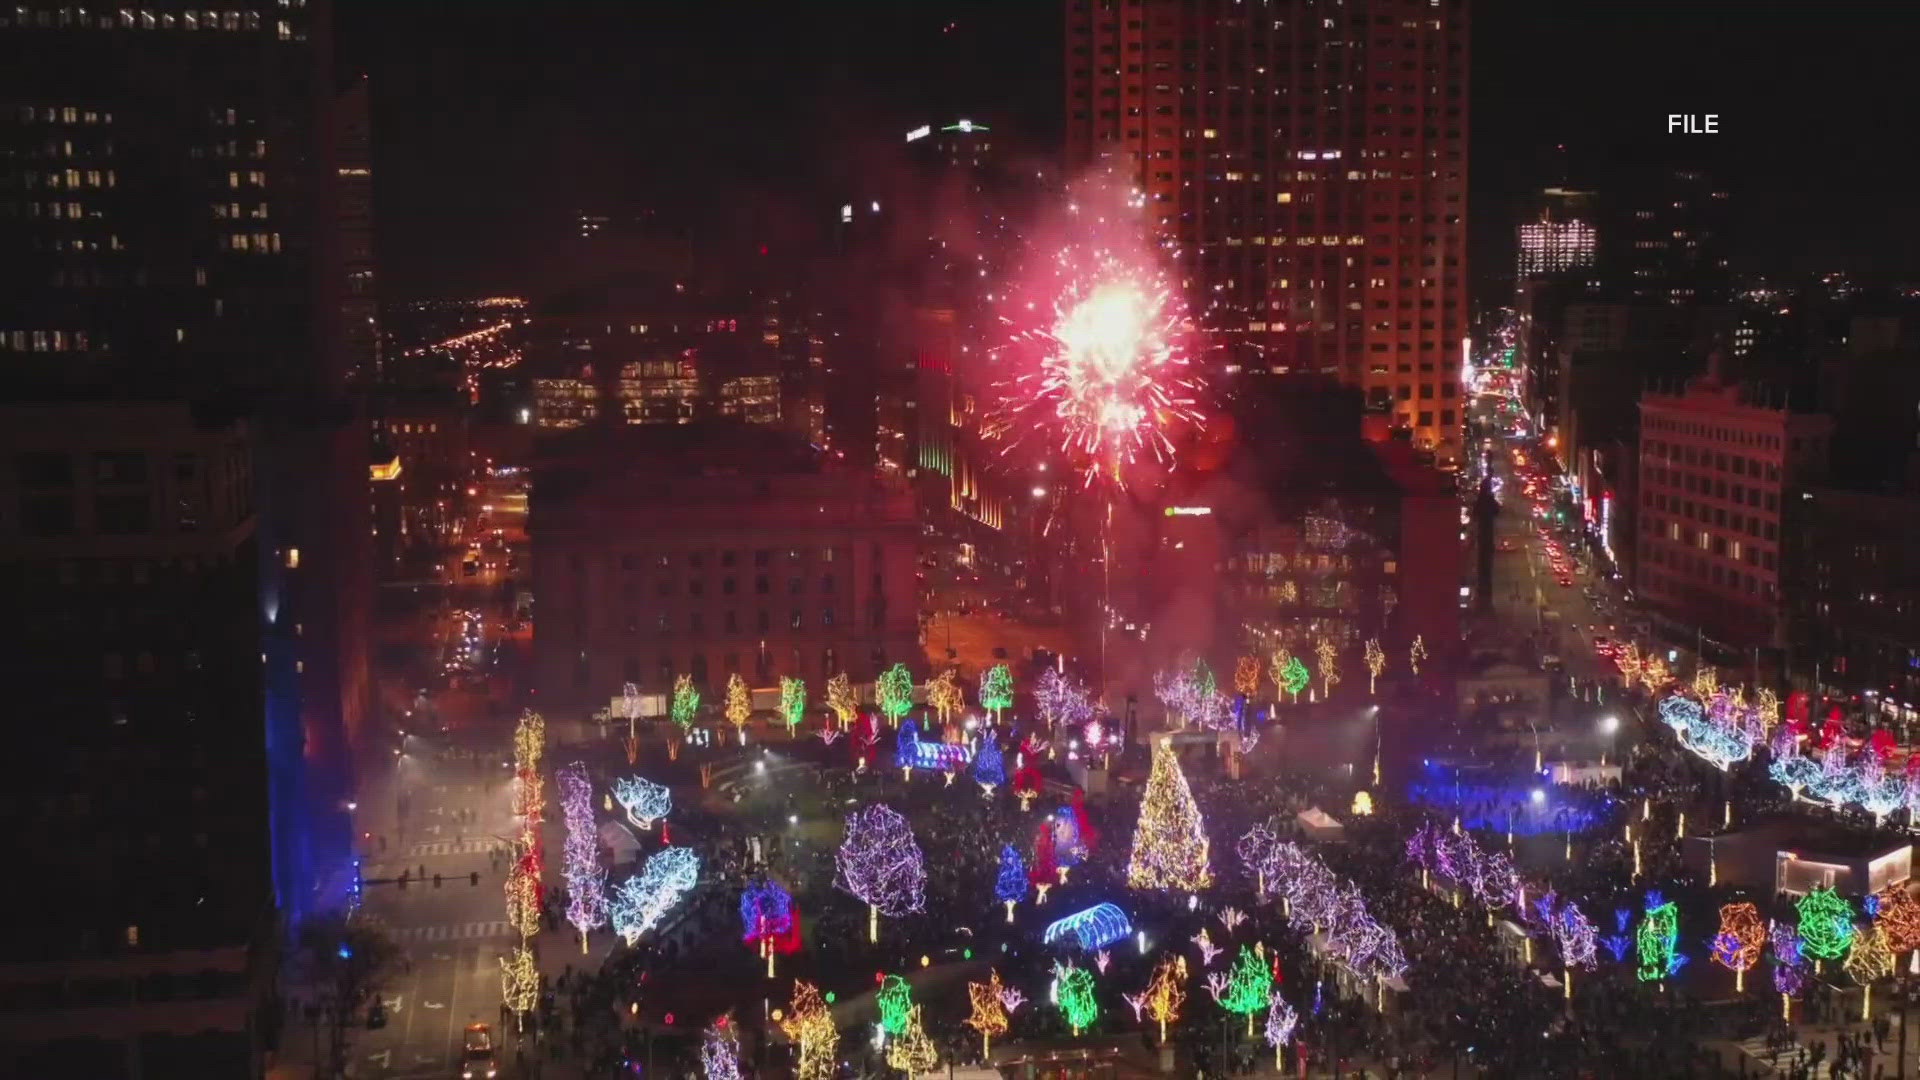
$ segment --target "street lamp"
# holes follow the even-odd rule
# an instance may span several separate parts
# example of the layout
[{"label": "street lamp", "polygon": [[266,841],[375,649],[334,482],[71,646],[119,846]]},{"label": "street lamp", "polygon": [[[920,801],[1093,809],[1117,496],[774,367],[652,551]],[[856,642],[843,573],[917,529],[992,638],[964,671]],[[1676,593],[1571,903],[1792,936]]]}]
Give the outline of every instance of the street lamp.
[{"label": "street lamp", "polygon": [[[1615,736],[1619,728],[1619,720],[1616,714],[1608,714],[1601,719],[1600,728],[1603,734],[1607,736],[1609,753],[1611,751]],[[1606,762],[1606,752],[1603,752],[1601,764],[1604,768]]]}]

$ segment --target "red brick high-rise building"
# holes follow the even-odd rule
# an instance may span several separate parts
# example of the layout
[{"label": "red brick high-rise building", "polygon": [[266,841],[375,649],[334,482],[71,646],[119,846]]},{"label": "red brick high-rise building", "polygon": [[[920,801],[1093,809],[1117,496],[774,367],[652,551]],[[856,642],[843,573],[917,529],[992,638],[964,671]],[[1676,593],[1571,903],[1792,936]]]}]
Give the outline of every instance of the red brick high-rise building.
[{"label": "red brick high-rise building", "polygon": [[1465,407],[1458,367],[1468,325],[1467,252],[1468,3],[1463,0],[1066,0],[1068,162],[1074,169],[1108,165],[1130,173],[1146,196],[1148,218],[1172,257],[1196,317],[1230,349],[1225,367],[1247,373],[1325,373],[1364,390],[1371,406],[1391,410],[1395,424],[1443,459],[1458,458]]}]

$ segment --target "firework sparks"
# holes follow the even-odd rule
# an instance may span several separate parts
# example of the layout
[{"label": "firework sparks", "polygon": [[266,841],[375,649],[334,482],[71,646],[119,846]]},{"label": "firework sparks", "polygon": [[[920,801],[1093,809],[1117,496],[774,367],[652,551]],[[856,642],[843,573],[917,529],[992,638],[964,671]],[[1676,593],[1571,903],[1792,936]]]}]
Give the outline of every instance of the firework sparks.
[{"label": "firework sparks", "polygon": [[1125,468],[1145,458],[1169,464],[1176,453],[1171,431],[1176,423],[1200,424],[1198,377],[1182,345],[1190,329],[1186,311],[1167,278],[1147,258],[1127,259],[1110,249],[1065,246],[1054,259],[1051,302],[1033,302],[1007,321],[1015,329],[1006,351],[1021,369],[1002,384],[1003,398],[993,433],[1012,449],[1045,431],[1089,485],[1104,477],[1124,487]]}]

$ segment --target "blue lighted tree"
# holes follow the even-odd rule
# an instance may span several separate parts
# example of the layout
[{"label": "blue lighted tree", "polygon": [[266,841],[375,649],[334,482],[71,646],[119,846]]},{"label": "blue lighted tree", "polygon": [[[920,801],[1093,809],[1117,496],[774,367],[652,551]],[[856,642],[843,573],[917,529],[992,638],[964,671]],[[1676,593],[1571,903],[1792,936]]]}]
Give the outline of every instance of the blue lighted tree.
[{"label": "blue lighted tree", "polygon": [[994,891],[995,899],[1006,906],[1008,923],[1013,921],[1013,910],[1016,903],[1024,898],[1029,885],[1027,872],[1017,848],[1010,844],[1005,844],[1002,849]]},{"label": "blue lighted tree", "polygon": [[981,744],[973,764],[973,776],[987,794],[991,794],[996,787],[1005,783],[1007,779],[1003,754],[992,731],[988,730],[983,736]]}]

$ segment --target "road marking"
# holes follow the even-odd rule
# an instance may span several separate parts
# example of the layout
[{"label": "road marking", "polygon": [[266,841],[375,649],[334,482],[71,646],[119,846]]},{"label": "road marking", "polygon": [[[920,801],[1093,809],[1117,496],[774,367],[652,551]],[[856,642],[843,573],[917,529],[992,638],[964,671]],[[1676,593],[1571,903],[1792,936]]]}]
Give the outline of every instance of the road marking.
[{"label": "road marking", "polygon": [[388,1049],[373,1053],[368,1055],[368,1059],[383,1068],[391,1068],[392,1049]]},{"label": "road marking", "polygon": [[425,1008],[434,1010],[443,1009],[447,1007],[445,1003],[427,1001],[423,1003]]}]

